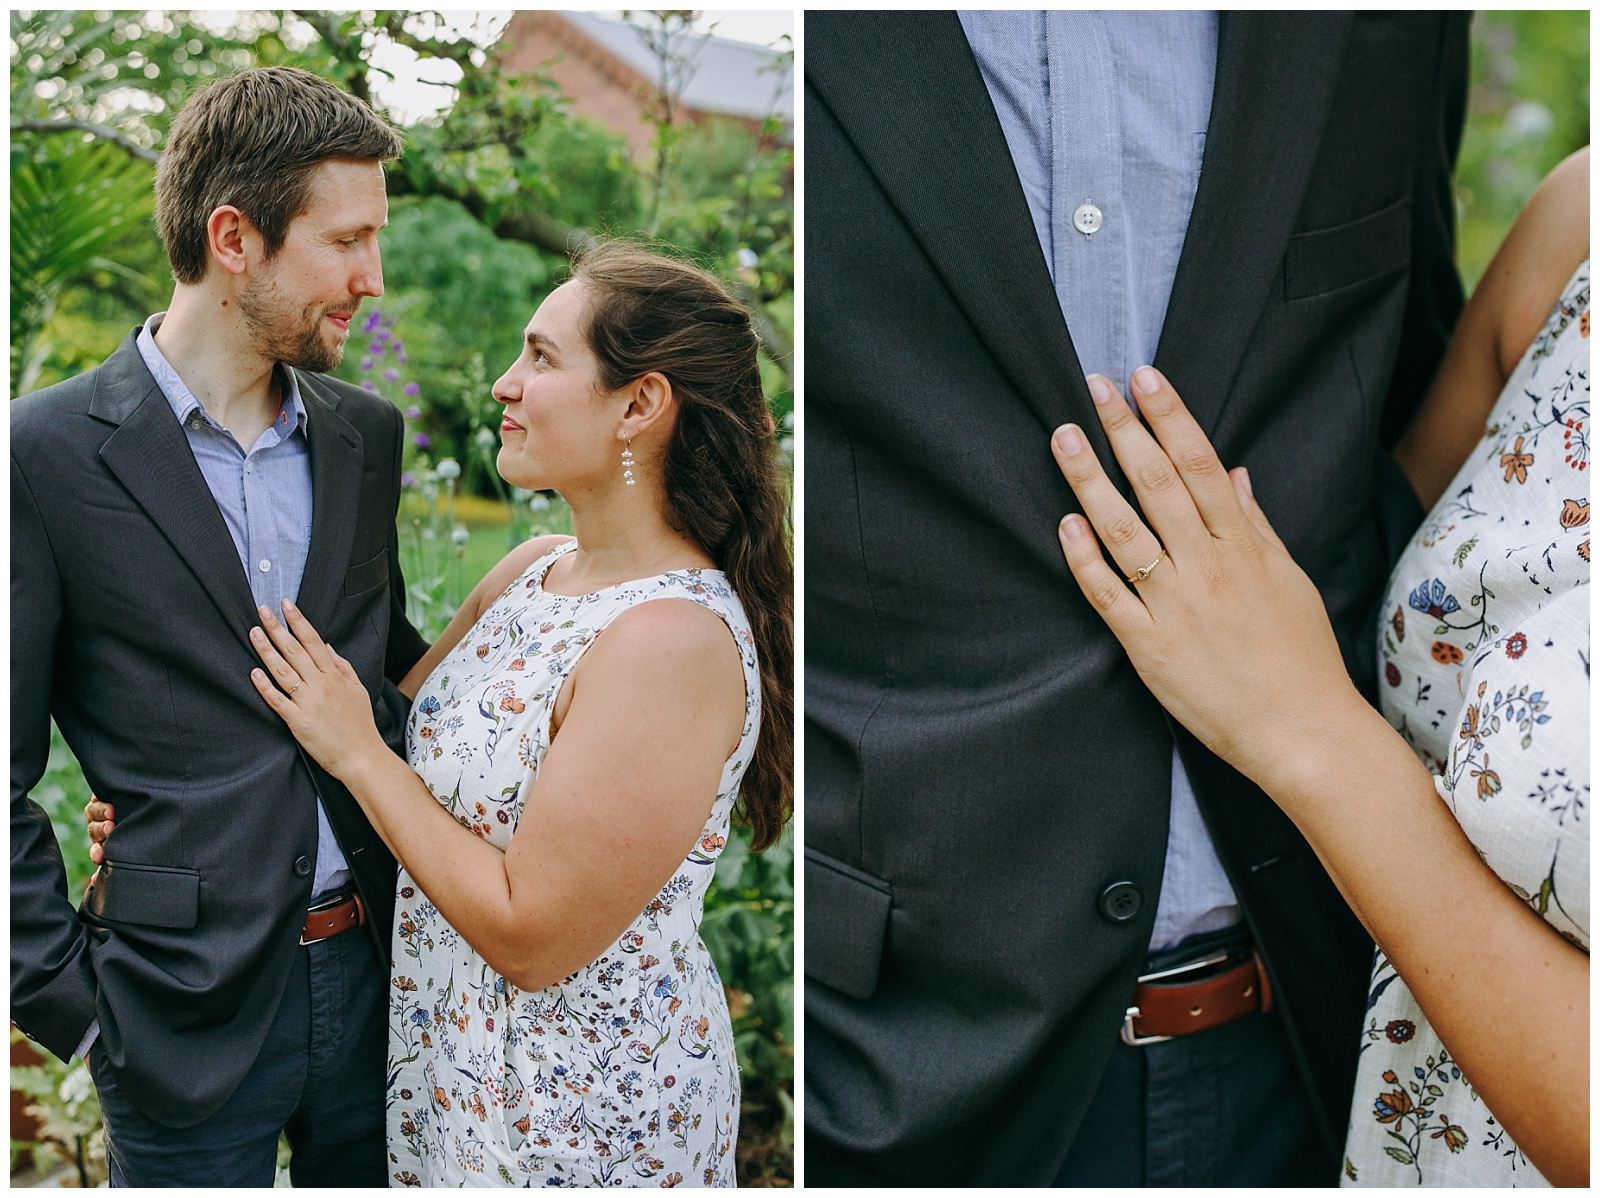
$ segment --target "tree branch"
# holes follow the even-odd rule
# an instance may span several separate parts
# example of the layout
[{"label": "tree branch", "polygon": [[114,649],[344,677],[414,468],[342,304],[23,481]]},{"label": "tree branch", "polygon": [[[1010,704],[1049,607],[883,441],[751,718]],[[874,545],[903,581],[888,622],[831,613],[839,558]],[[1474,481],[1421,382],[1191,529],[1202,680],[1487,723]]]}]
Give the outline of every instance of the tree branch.
[{"label": "tree branch", "polygon": [[159,152],[140,145],[119,131],[106,126],[87,121],[71,119],[56,120],[15,121],[10,127],[12,134],[23,133],[35,133],[44,134],[75,131],[89,134],[100,140],[111,142],[135,158],[154,163],[159,162],[160,156]]}]

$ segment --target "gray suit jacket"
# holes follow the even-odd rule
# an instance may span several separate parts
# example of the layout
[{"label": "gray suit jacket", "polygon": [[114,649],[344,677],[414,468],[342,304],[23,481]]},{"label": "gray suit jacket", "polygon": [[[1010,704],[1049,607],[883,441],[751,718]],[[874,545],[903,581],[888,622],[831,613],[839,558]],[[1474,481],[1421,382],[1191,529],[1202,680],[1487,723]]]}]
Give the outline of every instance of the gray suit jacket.
[{"label": "gray suit jacket", "polygon": [[[169,404],[147,369],[131,334],[101,368],[11,403],[11,997],[13,1018],[26,1033],[65,1060],[96,1017],[109,1066],[131,1098],[151,1117],[174,1128],[196,1124],[227,1100],[255,1058],[280,999],[308,904],[317,843],[316,798],[320,798],[371,914],[370,932],[387,960],[396,864],[347,791],[306,756],[250,683],[255,605],[232,540]],[[405,618],[395,528],[404,422],[394,406],[348,383],[301,373],[313,481],[313,528],[298,604],[312,624],[352,662],[372,695],[380,732],[399,753],[408,705],[393,685],[427,648]],[[29,795],[46,768],[52,716],[80,761],[89,783],[119,814],[103,865],[80,910],[74,911],[49,819]]]},{"label": "gray suit jacket", "polygon": [[[954,13],[814,11],[806,28],[806,1152],[811,1182],[1048,1184],[1065,1156],[1108,1058],[1148,942],[1162,878],[1173,740],[1275,982],[1283,1019],[1326,1138],[1329,1184],[1337,1177],[1371,946],[1295,828],[1266,797],[1169,722],[1064,568],[1055,522],[1077,506],[1049,453],[1049,432],[1068,419],[1083,425],[1103,463],[1111,462],[995,112]],[[1203,168],[1156,358],[1230,465],[1244,464],[1280,535],[1320,588],[1355,679],[1373,681],[1372,615],[1390,564],[1421,511],[1382,446],[1421,399],[1462,303],[1453,261],[1451,171],[1465,106],[1467,21],[1459,13],[1224,13]],[[1121,881],[1141,893],[1137,911],[1101,909],[1102,892]]]}]

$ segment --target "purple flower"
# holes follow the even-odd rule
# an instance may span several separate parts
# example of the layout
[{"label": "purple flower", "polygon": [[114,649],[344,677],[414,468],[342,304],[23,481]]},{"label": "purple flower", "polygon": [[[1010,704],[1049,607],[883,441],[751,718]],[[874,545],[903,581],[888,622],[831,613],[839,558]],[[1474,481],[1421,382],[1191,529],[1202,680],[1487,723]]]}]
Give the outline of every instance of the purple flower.
[{"label": "purple flower", "polygon": [[393,349],[398,353],[403,352],[404,349],[403,342],[396,338],[393,343]]},{"label": "purple flower", "polygon": [[414,437],[414,442],[418,449],[425,449],[429,447],[430,441],[427,435],[423,433],[417,433]]},{"label": "purple flower", "polygon": [[384,352],[384,343],[379,340],[375,340],[369,343],[368,349],[369,353],[375,356],[382,356]]},{"label": "purple flower", "polygon": [[364,379],[361,385],[364,389],[376,391],[375,383],[370,379]]},{"label": "purple flower", "polygon": [[410,472],[404,472],[401,477],[401,483],[402,487],[408,488],[417,486],[417,480],[415,474]]},{"label": "purple flower", "polygon": [[398,372],[392,368],[387,368],[382,372],[382,377],[388,381],[394,381],[398,379]]},{"label": "purple flower", "polygon": [[394,345],[396,360],[403,364],[408,362],[408,358],[397,341]]},{"label": "purple flower", "polygon": [[380,340],[387,340],[393,335],[388,327],[381,327],[376,330],[376,337]]},{"label": "purple flower", "polygon": [[410,382],[404,388],[404,394],[415,396],[420,393],[420,386],[415,382]]},{"label": "purple flower", "polygon": [[[418,419],[421,415],[421,408],[415,405],[406,408],[404,413],[407,419]],[[416,384],[412,384],[408,386],[408,393],[415,393],[410,390]]]},{"label": "purple flower", "polygon": [[362,324],[362,331],[369,334],[379,327],[382,319],[382,314],[380,309],[374,309],[369,316]]}]

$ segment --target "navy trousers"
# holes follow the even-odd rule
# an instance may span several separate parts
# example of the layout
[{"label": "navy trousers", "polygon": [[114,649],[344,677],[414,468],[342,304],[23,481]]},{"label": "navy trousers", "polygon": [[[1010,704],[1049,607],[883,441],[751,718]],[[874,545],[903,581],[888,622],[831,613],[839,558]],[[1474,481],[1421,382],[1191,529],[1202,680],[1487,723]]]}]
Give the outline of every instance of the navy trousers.
[{"label": "navy trousers", "polygon": [[176,1130],[154,1122],[132,1104],[111,1075],[99,1041],[92,1046],[88,1064],[102,1104],[112,1186],[214,1187],[273,1186],[279,1133],[285,1133],[292,1150],[290,1173],[293,1186],[387,1186],[385,1135],[388,961],[380,957],[367,929],[355,929],[298,949],[283,999],[254,1066],[222,1108],[196,1126]]}]

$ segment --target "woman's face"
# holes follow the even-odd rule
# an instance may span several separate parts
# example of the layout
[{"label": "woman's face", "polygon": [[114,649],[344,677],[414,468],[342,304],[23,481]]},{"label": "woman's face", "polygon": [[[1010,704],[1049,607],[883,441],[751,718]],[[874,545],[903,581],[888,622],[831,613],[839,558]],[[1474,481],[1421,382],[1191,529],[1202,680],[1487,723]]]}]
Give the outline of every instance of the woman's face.
[{"label": "woman's face", "polygon": [[617,485],[622,478],[620,426],[628,402],[624,395],[606,396],[600,387],[598,364],[581,331],[587,310],[586,286],[579,280],[561,285],[544,300],[526,328],[522,354],[492,387],[493,397],[504,405],[497,470],[508,483],[527,490],[556,489],[571,499],[574,493]]}]

